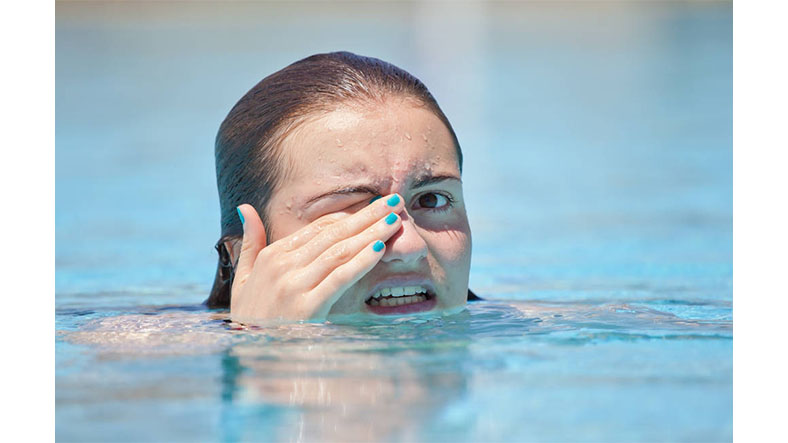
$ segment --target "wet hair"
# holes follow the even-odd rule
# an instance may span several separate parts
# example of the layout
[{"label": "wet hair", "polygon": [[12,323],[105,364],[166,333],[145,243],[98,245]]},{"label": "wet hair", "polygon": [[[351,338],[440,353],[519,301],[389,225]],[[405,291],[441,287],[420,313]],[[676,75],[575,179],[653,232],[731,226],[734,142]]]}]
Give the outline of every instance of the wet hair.
[{"label": "wet hair", "polygon": [[225,308],[230,306],[230,291],[234,274],[232,259],[223,242],[242,238],[243,228],[236,210],[237,206],[246,203],[251,204],[257,211],[270,234],[267,206],[273,194],[288,172],[281,146],[285,137],[310,117],[322,112],[329,112],[347,104],[370,104],[383,103],[389,96],[414,100],[417,104],[430,110],[445,124],[455,144],[460,170],[462,170],[462,153],[454,130],[427,87],[418,79],[404,70],[379,59],[361,56],[348,52],[334,52],[314,55],[296,62],[264,78],[242,97],[231,110],[220,126],[215,143],[215,160],[221,215],[221,237],[215,246],[220,256],[214,283],[206,304],[211,308]]}]

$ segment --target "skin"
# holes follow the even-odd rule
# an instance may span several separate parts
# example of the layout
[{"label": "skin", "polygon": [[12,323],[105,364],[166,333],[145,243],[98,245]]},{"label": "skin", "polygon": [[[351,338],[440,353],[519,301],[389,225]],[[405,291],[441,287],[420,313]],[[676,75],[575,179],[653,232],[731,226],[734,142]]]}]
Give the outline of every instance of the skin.
[{"label": "skin", "polygon": [[[410,100],[389,97],[382,103],[342,106],[336,110],[313,116],[283,139],[282,147],[289,172],[273,195],[268,208],[271,226],[264,226],[255,210],[249,205],[238,206],[244,218],[244,237],[237,258],[236,275],[232,289],[231,316],[233,320],[247,323],[262,320],[323,320],[350,316],[375,317],[365,302],[377,286],[406,286],[402,281],[424,280],[436,293],[435,313],[457,310],[466,304],[471,252],[471,235],[466,213],[456,151],[449,131],[431,111]],[[372,246],[377,240],[385,242],[385,249],[375,252]],[[383,218],[392,213],[397,214],[394,223],[388,225]],[[394,193],[400,197],[400,202],[392,206],[387,202]],[[384,197],[370,204],[374,196]]]}]

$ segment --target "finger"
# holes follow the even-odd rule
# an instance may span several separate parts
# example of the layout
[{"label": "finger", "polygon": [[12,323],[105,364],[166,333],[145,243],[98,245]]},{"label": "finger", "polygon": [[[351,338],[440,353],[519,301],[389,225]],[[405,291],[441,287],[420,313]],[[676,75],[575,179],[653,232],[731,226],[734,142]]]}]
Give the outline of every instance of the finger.
[{"label": "finger", "polygon": [[380,196],[374,197],[368,206],[355,214],[351,215],[336,213],[329,214],[318,219],[303,228],[275,243],[281,247],[286,251],[292,251],[301,247],[322,232],[328,227],[341,220],[346,218],[353,217],[371,210],[373,214],[378,214],[382,216],[401,205],[397,204],[392,206],[387,203],[396,195],[399,204],[402,200],[398,194],[391,194],[383,198]]},{"label": "finger", "polygon": [[321,254],[334,244],[358,234],[392,212],[399,213],[404,209],[404,201],[399,194],[392,194],[375,201],[362,210],[326,227],[311,240],[298,250],[302,266],[312,262]]},{"label": "finger", "polygon": [[377,240],[365,246],[354,258],[336,268],[310,293],[310,297],[320,298],[319,306],[314,315],[315,319],[325,319],[331,308],[344,293],[348,289],[370,271],[380,260],[384,255],[386,247],[383,241]]},{"label": "finger", "polygon": [[301,247],[327,227],[349,216],[343,213],[331,213],[317,219],[308,225],[300,229],[294,233],[276,241],[275,244],[286,252],[294,250]]},{"label": "finger", "polygon": [[254,266],[255,260],[260,251],[266,246],[266,235],[264,226],[255,208],[248,204],[242,204],[237,208],[242,222],[244,232],[239,259],[236,267],[233,288],[234,293],[237,286],[243,285],[248,277],[251,273]]},{"label": "finger", "polygon": [[316,286],[333,270],[352,259],[365,247],[377,240],[384,242],[388,241],[401,227],[402,222],[400,217],[393,212],[388,214],[370,227],[356,235],[334,244],[316,258],[316,260],[305,269],[306,273]]}]

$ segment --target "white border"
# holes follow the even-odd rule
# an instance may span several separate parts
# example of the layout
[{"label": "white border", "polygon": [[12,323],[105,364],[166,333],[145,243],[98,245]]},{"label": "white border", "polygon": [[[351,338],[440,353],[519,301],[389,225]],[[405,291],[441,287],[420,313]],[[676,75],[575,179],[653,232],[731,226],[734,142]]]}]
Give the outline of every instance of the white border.
[{"label": "white border", "polygon": [[54,230],[55,188],[54,123],[55,3],[50,1],[17,1],[3,3],[0,19],[0,41],[4,62],[0,93],[3,101],[2,111],[3,145],[0,170],[0,185],[3,211],[0,217],[4,239],[2,256],[3,306],[6,312],[3,321],[3,369],[0,387],[4,399],[3,441],[54,441],[55,376],[54,303]]},{"label": "white border", "polygon": [[788,113],[786,109],[788,73],[786,66],[788,34],[785,27],[786,8],[784,2],[740,1],[734,4],[734,93],[733,97],[734,189],[734,423],[734,441],[786,441],[784,417],[786,365],[785,361],[786,309],[788,264],[787,217],[788,196],[786,151],[788,144],[785,132],[788,127]]}]

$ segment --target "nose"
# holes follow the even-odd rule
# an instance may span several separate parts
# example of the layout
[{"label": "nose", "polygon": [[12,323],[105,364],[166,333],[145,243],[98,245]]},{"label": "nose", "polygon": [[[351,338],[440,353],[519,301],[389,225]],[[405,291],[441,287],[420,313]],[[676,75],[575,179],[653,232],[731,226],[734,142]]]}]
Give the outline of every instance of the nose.
[{"label": "nose", "polygon": [[403,263],[414,263],[426,257],[428,248],[426,243],[415,224],[413,219],[409,215],[406,209],[400,213],[402,221],[402,225],[399,231],[386,242],[386,252],[381,260],[392,264]]}]

